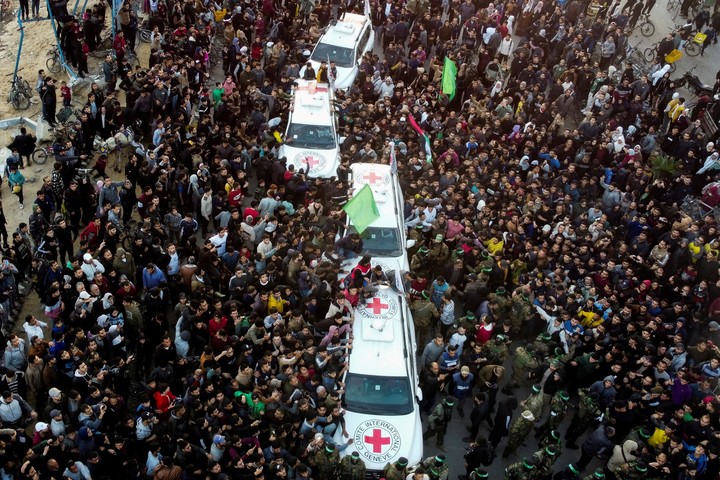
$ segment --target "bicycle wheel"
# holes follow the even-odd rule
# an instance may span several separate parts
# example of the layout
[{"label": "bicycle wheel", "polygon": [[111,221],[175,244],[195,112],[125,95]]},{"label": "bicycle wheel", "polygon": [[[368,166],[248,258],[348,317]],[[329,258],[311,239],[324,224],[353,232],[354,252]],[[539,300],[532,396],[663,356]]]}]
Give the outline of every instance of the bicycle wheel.
[{"label": "bicycle wheel", "polygon": [[649,47],[643,50],[643,57],[645,61],[649,63],[653,62],[656,56],[656,52],[654,48]]},{"label": "bicycle wheel", "polygon": [[31,97],[32,95],[32,90],[29,84],[24,78],[20,78],[18,81],[18,85],[24,92],[27,95]]},{"label": "bicycle wheel", "polygon": [[668,65],[670,65],[669,71],[670,73],[674,73],[676,71],[677,67],[675,62],[672,63]]},{"label": "bicycle wheel", "polygon": [[126,57],[130,65],[134,68],[139,65],[139,61],[138,57],[134,54],[133,55],[129,55]]},{"label": "bicycle wheel", "polygon": [[13,107],[17,110],[27,110],[30,106],[30,99],[24,92],[16,91],[12,96],[12,103]]},{"label": "bicycle wheel", "polygon": [[57,57],[51,57],[46,60],[46,68],[53,73],[58,73],[60,72],[62,68],[62,64],[60,62]]},{"label": "bicycle wheel", "polygon": [[701,48],[697,43],[691,40],[686,43],[684,48],[686,53],[690,56],[696,56],[700,54]]},{"label": "bicycle wheel", "polygon": [[123,248],[127,251],[132,251],[133,244],[135,239],[135,235],[129,234],[123,238],[121,243],[122,243]]},{"label": "bicycle wheel", "polygon": [[139,37],[142,42],[146,43],[150,43],[151,39],[152,33],[150,30],[142,29],[139,33]]},{"label": "bicycle wheel", "polygon": [[41,165],[46,163],[48,155],[47,156],[47,151],[43,148],[37,148],[32,154],[33,163],[34,162]]},{"label": "bicycle wheel", "polygon": [[680,9],[679,4],[675,9],[671,11],[671,17],[673,21],[678,17],[680,13]]},{"label": "bicycle wheel", "polygon": [[669,0],[666,5],[666,8],[668,11],[672,11],[677,6],[678,2],[674,0]]},{"label": "bicycle wheel", "polygon": [[650,37],[654,34],[655,30],[655,27],[653,23],[649,21],[644,22],[640,27],[641,34],[646,37]]}]

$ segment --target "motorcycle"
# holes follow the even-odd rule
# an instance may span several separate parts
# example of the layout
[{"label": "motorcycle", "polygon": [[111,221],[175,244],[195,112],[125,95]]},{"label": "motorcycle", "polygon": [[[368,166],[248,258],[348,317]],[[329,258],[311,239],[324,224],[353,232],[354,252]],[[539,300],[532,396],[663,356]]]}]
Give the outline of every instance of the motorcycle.
[{"label": "motorcycle", "polygon": [[142,136],[136,133],[136,131],[141,131],[141,120],[136,120],[135,124],[129,127],[120,129],[115,135],[104,140],[97,135],[94,140],[94,148],[102,154],[109,155],[113,153],[118,154],[127,147],[131,147],[134,152],[142,158],[145,156],[145,149],[141,142]]},{"label": "motorcycle", "polygon": [[680,78],[673,80],[673,81],[677,87],[687,87],[694,95],[699,96],[705,95],[709,96],[713,96],[714,86],[706,84],[701,81],[698,76],[693,73],[697,66],[694,66]]}]

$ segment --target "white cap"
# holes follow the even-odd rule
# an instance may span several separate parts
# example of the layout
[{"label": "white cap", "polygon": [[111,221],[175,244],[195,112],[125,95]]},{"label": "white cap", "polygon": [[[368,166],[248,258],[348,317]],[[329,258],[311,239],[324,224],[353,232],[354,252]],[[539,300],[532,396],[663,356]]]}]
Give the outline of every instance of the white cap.
[{"label": "white cap", "polygon": [[535,421],[535,418],[532,412],[528,410],[526,410],[522,413],[522,417],[526,420],[531,421]]},{"label": "white cap", "polygon": [[47,429],[48,429],[49,425],[47,423],[43,422],[38,422],[35,426],[35,431],[37,432],[41,432]]}]

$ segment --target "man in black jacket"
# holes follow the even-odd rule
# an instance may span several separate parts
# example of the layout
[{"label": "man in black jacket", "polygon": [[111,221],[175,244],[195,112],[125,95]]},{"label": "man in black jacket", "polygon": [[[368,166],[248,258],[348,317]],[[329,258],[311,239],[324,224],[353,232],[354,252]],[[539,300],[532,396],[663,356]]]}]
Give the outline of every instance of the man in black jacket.
[{"label": "man in black jacket", "polygon": [[16,136],[8,147],[10,149],[18,152],[20,160],[19,168],[24,168],[23,157],[27,157],[27,165],[30,165],[31,156],[36,146],[36,139],[32,134],[28,134],[25,127],[21,127],[20,134]]},{"label": "man in black jacket", "polygon": [[54,128],[56,124],[55,113],[56,113],[57,95],[56,95],[54,79],[49,77],[45,79],[45,84],[42,88],[40,94],[42,102],[43,119],[48,122],[51,127]]}]

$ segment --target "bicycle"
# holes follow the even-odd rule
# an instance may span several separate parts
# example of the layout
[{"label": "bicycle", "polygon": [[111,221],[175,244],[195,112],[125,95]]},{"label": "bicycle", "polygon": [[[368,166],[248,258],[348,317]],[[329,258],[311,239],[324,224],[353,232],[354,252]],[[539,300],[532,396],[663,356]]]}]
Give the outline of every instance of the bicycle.
[{"label": "bicycle", "polygon": [[[11,103],[15,110],[27,110],[31,105],[30,99],[32,95],[29,84],[20,77],[18,76],[11,81],[12,87],[8,95],[8,102]],[[8,76],[16,74],[14,72],[7,75]],[[23,70],[21,69],[17,71]]]},{"label": "bicycle", "polygon": [[707,37],[704,33],[698,32],[691,39],[685,42],[683,48],[687,54],[691,56],[695,56],[699,55],[702,49],[703,44]]},{"label": "bicycle", "polygon": [[51,57],[46,60],[46,66],[50,72],[58,74],[62,69],[62,61],[60,57],[59,47],[55,46],[50,50],[46,53]]},{"label": "bicycle", "polygon": [[639,41],[635,46],[631,46],[629,42],[626,48],[626,54],[625,59],[635,65],[636,64],[644,63],[645,61],[644,55],[639,48],[643,41]]},{"label": "bicycle", "polygon": [[655,26],[653,22],[649,18],[649,13],[645,13],[647,14],[642,14],[639,26],[641,34],[646,37],[650,37],[654,34],[655,30]]},{"label": "bicycle", "polygon": [[32,154],[32,160],[37,164],[42,165],[46,163],[49,155],[54,157],[55,153],[54,146],[52,143],[45,147],[40,146],[35,149]]},{"label": "bicycle", "polygon": [[668,12],[671,12],[671,17],[674,21],[676,19],[680,12],[680,8],[682,3],[682,0],[668,0],[667,5],[666,3],[666,8]]}]

